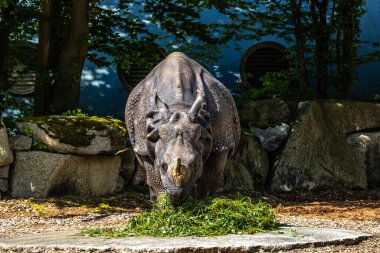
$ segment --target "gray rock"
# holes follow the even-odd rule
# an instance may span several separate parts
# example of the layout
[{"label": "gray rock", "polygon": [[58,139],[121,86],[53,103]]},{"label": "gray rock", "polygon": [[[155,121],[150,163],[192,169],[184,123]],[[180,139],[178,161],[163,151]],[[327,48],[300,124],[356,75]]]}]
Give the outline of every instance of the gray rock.
[{"label": "gray rock", "polygon": [[[94,155],[114,153],[125,148],[125,138],[122,132],[118,129],[111,126],[107,129],[103,130],[87,129],[84,134],[81,129],[68,133],[71,139],[79,139],[85,136],[92,136],[91,141],[88,143],[74,145],[67,141],[66,141],[59,137],[58,130],[53,127],[49,126],[49,119],[46,119],[44,124],[40,124],[38,125],[34,123],[24,122],[16,122],[17,129],[22,133],[26,135],[32,134],[34,140],[46,146],[46,151],[65,154]],[[54,121],[56,126],[58,122],[62,121],[62,127],[65,127],[65,124],[73,124],[70,120],[70,116],[48,116]]]},{"label": "gray rock", "polygon": [[288,191],[296,189],[310,189],[317,188],[340,189],[354,189],[356,188],[365,189],[367,185],[366,172],[359,160],[356,156],[353,148],[347,144],[345,137],[338,135],[332,126],[330,121],[325,120],[321,105],[316,102],[304,102],[299,104],[297,118],[293,125],[291,133],[277,164],[271,186],[271,190],[277,190]]},{"label": "gray rock", "polygon": [[240,162],[232,159],[227,162],[224,173],[219,191],[242,191],[240,190],[250,191],[254,190],[254,182],[251,175],[248,171],[247,168]]},{"label": "gray rock", "polygon": [[12,163],[14,158],[13,155],[13,153],[10,148],[9,145],[8,133],[6,128],[1,118],[0,119],[0,166],[3,166],[8,165]]},{"label": "gray rock", "polygon": [[137,163],[136,166],[135,172],[133,176],[133,178],[131,182],[131,185],[136,186],[147,186],[146,178],[146,174],[145,170],[141,165]]},{"label": "gray rock", "polygon": [[380,188],[380,132],[361,132],[352,134],[347,137],[347,142],[354,147],[361,162],[365,168],[367,173],[367,179],[368,187],[376,188]]},{"label": "gray rock", "polygon": [[10,146],[12,150],[19,151],[27,151],[31,149],[32,145],[33,139],[27,136],[21,135],[18,135],[10,137]]},{"label": "gray rock", "polygon": [[16,152],[14,173],[11,179],[12,190],[10,194],[14,197],[42,197],[62,195],[99,196],[112,194],[115,192],[120,170],[121,160],[119,156],[82,156],[59,154],[37,151],[21,152]]},{"label": "gray rock", "polygon": [[312,247],[314,252],[319,250],[315,247],[321,247],[329,245],[349,245],[356,244],[371,237],[369,234],[359,232],[340,229],[330,229],[295,227],[282,227],[277,231],[262,233],[235,235],[231,235],[207,237],[177,237],[171,238],[149,237],[137,237],[117,238],[97,237],[81,236],[79,231],[59,231],[43,233],[36,233],[28,235],[6,236],[0,236],[0,250],[4,249],[10,252],[69,252],[73,251],[78,252],[107,252],[144,253],[148,252],[155,253],[172,253],[195,252],[209,253],[222,252],[280,252],[309,247]]},{"label": "gray rock", "polygon": [[219,190],[225,191],[238,190],[254,190],[255,186],[260,185],[264,185],[267,179],[269,168],[269,163],[267,155],[265,151],[257,138],[253,136],[242,135],[236,153],[227,163]]},{"label": "gray rock", "polygon": [[124,189],[125,181],[123,177],[119,176],[117,181],[115,189],[115,193],[119,193],[120,192]]},{"label": "gray rock", "polygon": [[127,151],[121,153],[120,156],[122,160],[120,175],[123,177],[125,186],[126,185],[129,185],[132,181],[134,177],[135,173],[137,169],[137,163],[138,163],[134,153],[132,150],[125,150]]},{"label": "gray rock", "polygon": [[9,177],[9,165],[5,166],[0,166],[0,179],[5,179]]},{"label": "gray rock", "polygon": [[283,143],[287,138],[289,134],[290,130],[290,126],[284,123],[281,123],[283,124],[273,127],[271,127],[264,129],[257,128],[250,124],[250,129],[259,139],[265,150],[270,151],[274,151],[278,150]]},{"label": "gray rock", "polygon": [[323,114],[326,121],[330,124],[332,129],[340,136],[345,137],[349,134],[355,132],[367,130],[372,129],[380,129],[380,104],[378,103],[359,102],[349,101],[325,101],[321,103],[322,109]]},{"label": "gray rock", "polygon": [[8,185],[9,187],[8,183],[8,179],[0,179],[0,192],[7,192],[8,190]]},{"label": "gray rock", "polygon": [[288,106],[283,100],[276,98],[262,100],[252,101],[246,104],[245,104],[243,108],[239,110],[239,115],[242,127],[248,127],[248,124],[250,123],[255,127],[263,128],[262,129],[275,126],[284,123],[288,123],[291,117],[290,110]]}]

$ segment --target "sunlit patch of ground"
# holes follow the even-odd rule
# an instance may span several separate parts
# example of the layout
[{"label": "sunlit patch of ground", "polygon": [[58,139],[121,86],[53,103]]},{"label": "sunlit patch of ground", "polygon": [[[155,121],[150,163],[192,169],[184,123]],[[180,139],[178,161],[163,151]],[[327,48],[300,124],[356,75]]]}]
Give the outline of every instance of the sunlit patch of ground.
[{"label": "sunlit patch of ground", "polygon": [[61,217],[61,218],[99,214],[107,215],[119,213],[136,213],[149,207],[150,203],[147,195],[145,194],[133,192],[127,192],[116,196],[100,198],[83,198],[71,196],[63,197],[40,199],[11,199],[11,198],[0,200],[0,219],[19,217],[35,217],[54,218]]},{"label": "sunlit patch of ground", "polygon": [[370,200],[361,200],[357,201],[329,201],[323,202],[301,203],[286,203],[278,204],[274,209],[277,216],[298,216],[322,219],[342,220],[361,221],[369,221],[380,222],[380,201]]}]

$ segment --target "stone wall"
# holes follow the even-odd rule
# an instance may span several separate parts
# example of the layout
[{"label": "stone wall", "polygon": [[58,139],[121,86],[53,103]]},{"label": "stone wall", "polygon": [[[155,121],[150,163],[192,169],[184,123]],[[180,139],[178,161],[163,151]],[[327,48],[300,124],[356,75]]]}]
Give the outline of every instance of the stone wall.
[{"label": "stone wall", "polygon": [[[240,112],[242,123],[242,136],[236,153],[227,163],[220,187],[220,191],[251,191],[261,188],[282,191],[321,189],[355,189],[380,188],[380,104],[344,101],[307,101],[290,106],[279,98],[249,102]],[[144,169],[140,166],[131,149],[114,156],[117,151],[125,148],[125,144],[121,139],[122,134],[114,129],[89,133],[97,135],[88,145],[79,148],[57,140],[53,131],[37,125],[18,125],[20,135],[8,138],[4,125],[0,121],[0,197],[5,193],[14,197],[42,197],[65,194],[73,194],[83,196],[97,196],[113,194],[131,186],[146,186]]]},{"label": "stone wall", "polygon": [[[121,167],[121,157],[114,155],[117,151],[125,148],[125,139],[123,130],[107,119],[95,118],[82,119],[77,117],[63,116],[49,116],[44,118],[35,118],[29,122],[23,121],[16,124],[19,135],[11,137],[9,141],[5,127],[1,129],[1,143],[0,192],[5,192],[12,197],[20,197],[24,198],[35,197],[43,197],[63,195],[96,196],[112,195],[123,188],[123,180],[119,175]],[[55,122],[61,122],[63,128],[69,129],[70,140],[63,139],[63,134]],[[91,121],[86,123],[86,128],[73,130],[73,125],[86,121]],[[83,140],[82,144],[77,140]]]},{"label": "stone wall", "polygon": [[[258,136],[270,159],[269,177],[267,181],[267,186],[274,191],[285,191],[311,189],[362,189],[380,187],[380,105],[376,103],[345,101],[308,101],[299,103],[295,110],[286,117],[286,104],[277,99],[271,99],[258,102],[251,102],[243,112],[246,125],[241,127],[250,128],[252,132]],[[286,124],[291,128],[289,136],[284,139],[278,138],[278,144],[270,142],[277,137],[287,136],[280,127]]]},{"label": "stone wall", "polygon": [[13,153],[10,148],[9,145],[7,130],[1,118],[0,119],[0,198],[1,200],[3,194],[8,191],[9,187],[9,175],[10,165],[13,161]]}]

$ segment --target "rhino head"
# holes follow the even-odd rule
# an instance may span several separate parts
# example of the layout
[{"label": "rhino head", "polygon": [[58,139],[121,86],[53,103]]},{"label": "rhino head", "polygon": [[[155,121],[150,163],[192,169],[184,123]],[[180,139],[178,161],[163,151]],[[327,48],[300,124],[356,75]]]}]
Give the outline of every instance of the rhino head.
[{"label": "rhino head", "polygon": [[154,161],[154,166],[155,174],[159,175],[163,189],[173,203],[179,203],[190,195],[203,171],[203,164],[210,153],[212,144],[211,129],[208,123],[210,119],[210,115],[206,112],[206,107],[202,100],[201,96],[198,95],[191,108],[171,109],[159,99],[156,93],[154,97],[154,103],[157,110],[151,111],[147,116],[147,145],[150,158]]}]

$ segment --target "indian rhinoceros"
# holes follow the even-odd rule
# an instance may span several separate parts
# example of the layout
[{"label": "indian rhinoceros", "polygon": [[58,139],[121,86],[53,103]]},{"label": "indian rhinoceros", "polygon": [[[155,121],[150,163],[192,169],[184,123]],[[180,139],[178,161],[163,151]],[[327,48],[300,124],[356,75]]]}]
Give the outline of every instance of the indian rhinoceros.
[{"label": "indian rhinoceros", "polygon": [[218,187],[228,157],[232,155],[237,147],[240,136],[240,124],[238,114],[232,97],[226,88],[202,66],[182,53],[176,52],[171,54],[156,66],[133,90],[129,96],[126,107],[125,116],[130,140],[137,158],[142,167],[145,168],[147,183],[149,187],[151,199],[155,199],[165,192],[173,203],[179,203],[190,195],[196,198],[201,198],[207,195],[212,195]]}]

